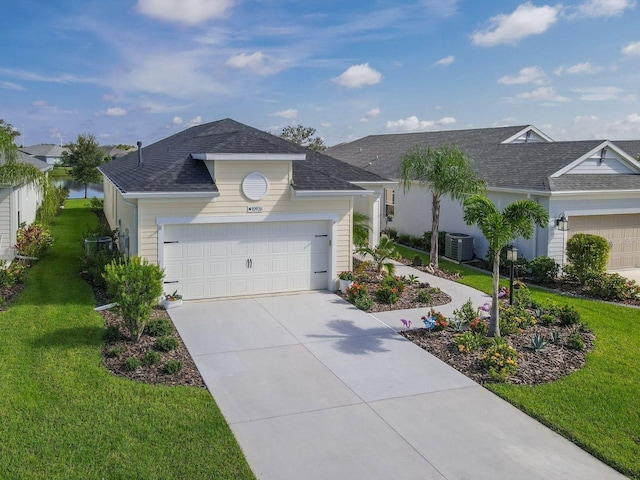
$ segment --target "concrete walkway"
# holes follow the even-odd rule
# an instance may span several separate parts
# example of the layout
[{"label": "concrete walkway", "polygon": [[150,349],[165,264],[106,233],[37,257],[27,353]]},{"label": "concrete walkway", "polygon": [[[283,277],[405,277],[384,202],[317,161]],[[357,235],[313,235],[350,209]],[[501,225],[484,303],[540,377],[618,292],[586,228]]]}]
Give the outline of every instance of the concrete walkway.
[{"label": "concrete walkway", "polygon": [[[615,479],[624,477],[396,333],[402,317],[418,324],[423,311],[399,311],[373,315],[362,312],[328,291],[303,294],[222,301],[188,302],[169,312],[206,383],[234,433],[257,477],[276,480],[403,479]],[[448,314],[471,297],[476,306],[487,300],[484,295],[469,288],[429,276],[428,281],[454,297],[453,304],[438,309]],[[408,274],[400,267],[397,274]]]}]

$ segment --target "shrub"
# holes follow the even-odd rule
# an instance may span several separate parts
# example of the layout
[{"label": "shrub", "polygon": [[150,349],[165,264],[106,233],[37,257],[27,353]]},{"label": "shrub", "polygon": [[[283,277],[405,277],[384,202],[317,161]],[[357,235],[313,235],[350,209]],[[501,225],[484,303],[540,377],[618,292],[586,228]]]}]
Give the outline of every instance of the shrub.
[{"label": "shrub", "polygon": [[123,319],[125,325],[132,339],[137,342],[142,334],[146,323],[162,292],[162,286],[163,270],[158,266],[138,257],[133,257],[120,261],[115,260],[105,266],[104,278],[107,285],[107,292],[118,305],[116,309]]},{"label": "shrub", "polygon": [[529,261],[528,266],[531,272],[531,275],[534,281],[540,283],[550,283],[558,276],[559,270],[559,265],[551,258],[547,256],[540,256]]},{"label": "shrub", "polygon": [[512,375],[517,371],[518,365],[517,361],[518,355],[517,351],[507,344],[506,340],[500,339],[494,339],[492,345],[487,349],[482,358],[483,364],[488,370],[491,377],[497,381],[504,382],[508,376]]},{"label": "shrub", "polygon": [[455,337],[454,342],[457,347],[458,351],[462,353],[467,353],[473,351],[477,349],[482,345],[483,339],[483,334],[476,332],[467,331],[460,334]]},{"label": "shrub", "polygon": [[38,224],[34,223],[28,226],[19,228],[16,235],[16,254],[27,257],[40,258],[52,244],[54,240],[48,228]]},{"label": "shrub", "polygon": [[476,311],[473,306],[471,299],[469,298],[461,307],[460,309],[455,309],[453,312],[454,316],[461,319],[467,324],[474,320],[476,317]]},{"label": "shrub", "polygon": [[[438,251],[440,255],[443,255],[445,251],[445,246],[447,231],[438,231]],[[423,233],[423,243],[425,251],[430,252],[431,248],[431,243],[432,231],[428,231]]]},{"label": "shrub", "polygon": [[475,332],[482,335],[483,336],[487,334],[488,330],[488,327],[487,322],[478,317],[475,317],[468,325],[471,331]]},{"label": "shrub", "polygon": [[400,294],[397,288],[386,286],[380,286],[380,288],[375,292],[376,298],[379,302],[386,304],[393,304],[397,303]]},{"label": "shrub", "polygon": [[588,276],[585,281],[585,286],[589,289],[589,295],[607,300],[619,300],[621,301],[633,299],[637,299],[640,295],[640,288],[634,280],[630,280],[616,273],[610,274],[606,272],[601,274],[593,274]]},{"label": "shrub", "polygon": [[113,326],[113,325],[105,328],[103,332],[103,340],[107,343],[112,343],[117,341],[122,338],[122,334],[118,326]]},{"label": "shrub", "polygon": [[367,294],[368,295],[363,295],[358,297],[354,300],[354,304],[358,309],[366,311],[372,309],[374,305],[374,301],[372,297]]},{"label": "shrub", "polygon": [[100,249],[96,251],[90,256],[83,256],[82,261],[82,268],[86,273],[90,282],[97,287],[102,288],[106,288],[106,282],[103,275],[105,271],[106,266],[114,261],[119,262],[124,260],[124,256],[119,251],[115,250]]},{"label": "shrub", "polygon": [[153,350],[149,350],[144,354],[142,362],[146,365],[153,365],[159,363],[161,360],[161,354],[157,351]]},{"label": "shrub", "polygon": [[601,274],[605,272],[610,249],[608,241],[604,238],[600,236],[589,234],[579,233],[568,239],[566,248],[568,264],[565,268],[566,274],[584,284],[589,275],[596,274]]},{"label": "shrub", "polygon": [[[532,299],[531,294],[529,289],[524,283],[518,282],[519,283],[514,285],[513,300],[513,304],[518,307],[525,309],[532,306]],[[515,288],[515,285],[519,285],[519,288]]]},{"label": "shrub", "polygon": [[361,283],[355,282],[346,290],[347,297],[351,302],[355,302],[358,297],[368,296],[368,291],[367,286]]},{"label": "shrub", "polygon": [[536,323],[535,317],[524,308],[515,304],[511,306],[503,307],[499,316],[500,332],[505,335],[513,334],[519,332],[523,329]]},{"label": "shrub", "polygon": [[150,321],[145,327],[144,332],[149,335],[153,337],[159,337],[171,335],[173,333],[174,329],[172,322],[168,319],[164,318],[161,318]]},{"label": "shrub", "polygon": [[553,315],[549,313],[544,313],[538,317],[538,320],[542,325],[549,326],[555,323],[557,318]]},{"label": "shrub", "polygon": [[124,364],[124,368],[128,371],[132,372],[136,370],[141,367],[142,363],[140,359],[134,356],[128,358],[127,359]]},{"label": "shrub", "polygon": [[389,287],[398,289],[398,292],[401,293],[405,290],[405,283],[402,277],[389,275],[384,278],[380,283],[381,286]]},{"label": "shrub", "polygon": [[4,260],[0,260],[0,287],[9,287],[18,284],[24,283],[28,269],[25,265],[19,262],[15,261],[8,266]]},{"label": "shrub", "polygon": [[432,299],[431,291],[427,288],[423,288],[418,291],[413,300],[413,302],[418,303],[431,303]]},{"label": "shrub", "polygon": [[567,347],[574,350],[581,351],[585,349],[585,345],[582,339],[577,331],[574,331],[567,337],[566,344]]},{"label": "shrub", "polygon": [[154,350],[164,352],[169,352],[173,350],[178,347],[179,343],[175,337],[167,336],[158,337],[154,343],[153,348]]},{"label": "shrub", "polygon": [[559,320],[562,325],[567,326],[576,325],[580,323],[581,316],[579,312],[573,307],[569,305],[565,305],[560,307],[554,312],[558,317]]},{"label": "shrub", "polygon": [[183,367],[183,363],[180,361],[174,360],[170,360],[168,361],[167,361],[163,368],[163,372],[166,374],[176,374],[181,371]]},{"label": "shrub", "polygon": [[122,355],[122,351],[123,351],[122,347],[113,347],[108,350],[107,349],[106,356],[109,358],[118,358]]},{"label": "shrub", "polygon": [[50,225],[51,223],[58,213],[69,193],[68,189],[64,187],[56,187],[49,183],[46,187],[41,203],[36,212],[36,222],[43,225]]},{"label": "shrub", "polygon": [[90,205],[92,209],[99,210],[103,210],[104,208],[104,199],[102,198],[92,197],[90,201]]}]

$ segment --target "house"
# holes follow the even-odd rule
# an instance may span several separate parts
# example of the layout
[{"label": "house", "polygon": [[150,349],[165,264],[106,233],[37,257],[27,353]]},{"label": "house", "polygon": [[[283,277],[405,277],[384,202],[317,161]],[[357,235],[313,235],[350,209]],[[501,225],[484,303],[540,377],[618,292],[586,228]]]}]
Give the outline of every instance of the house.
[{"label": "house", "polygon": [[109,160],[125,155],[130,152],[117,147],[113,145],[101,145],[99,147],[103,154],[103,156]]},{"label": "house", "polygon": [[138,255],[160,265],[165,271],[165,292],[177,291],[187,299],[213,298],[319,289],[335,290],[337,273],[352,268],[352,213],[355,198],[364,198],[371,209],[368,213],[380,217],[374,207],[381,205],[381,195],[389,182],[379,175],[296,145],[267,133],[229,119],[225,119],[191,128],[144,147],[99,167],[104,179],[104,212],[111,227],[119,230],[119,248],[130,255]]},{"label": "house", "polygon": [[[30,224],[35,221],[36,212],[42,201],[42,194],[34,185],[0,185],[0,260],[10,261],[14,259],[17,230],[22,223]],[[19,151],[18,162],[28,163],[35,166],[44,174],[53,168],[44,162]]]},{"label": "house", "polygon": [[20,149],[25,153],[34,157],[50,165],[57,165],[62,164],[62,153],[68,150],[67,148],[53,144],[37,144]]},{"label": "house", "polygon": [[[551,219],[547,227],[537,228],[532,239],[516,239],[515,243],[520,255],[528,259],[543,255],[551,256],[562,266],[566,261],[566,242],[573,235],[580,232],[596,234],[606,238],[612,246],[608,269],[640,268],[640,141],[617,141],[601,140],[556,142],[533,125],[401,134],[374,135],[328,148],[326,154],[387,178],[398,180],[402,154],[410,147],[421,144],[434,147],[444,144],[459,146],[474,163],[476,169],[487,182],[489,198],[500,208],[517,199],[528,198],[540,203],[548,210]],[[430,195],[415,182],[407,192],[404,188],[385,193],[387,211],[392,210],[393,218],[382,215],[381,224],[406,234],[419,235],[431,230],[431,210]],[[487,244],[479,229],[464,224],[461,204],[446,198],[441,205],[440,230],[474,236],[474,254],[483,258],[487,252]],[[568,220],[568,230],[564,230],[560,218]]]}]

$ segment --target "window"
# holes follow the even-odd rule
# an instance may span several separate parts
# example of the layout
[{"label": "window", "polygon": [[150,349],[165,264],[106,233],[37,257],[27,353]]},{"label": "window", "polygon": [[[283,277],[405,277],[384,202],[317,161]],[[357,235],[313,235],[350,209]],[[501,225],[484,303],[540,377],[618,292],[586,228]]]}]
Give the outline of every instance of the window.
[{"label": "window", "polygon": [[385,214],[387,217],[391,217],[394,215],[395,197],[395,191],[392,189],[385,189]]}]

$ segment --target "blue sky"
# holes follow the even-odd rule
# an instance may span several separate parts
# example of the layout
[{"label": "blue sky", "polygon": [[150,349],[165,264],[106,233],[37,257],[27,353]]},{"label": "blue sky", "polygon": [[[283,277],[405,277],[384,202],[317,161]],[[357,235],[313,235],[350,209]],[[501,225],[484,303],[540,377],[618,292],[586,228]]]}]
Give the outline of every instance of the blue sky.
[{"label": "blue sky", "polygon": [[640,138],[640,9],[635,0],[580,0],[551,4],[529,1],[430,0],[326,1],[318,3],[281,0],[86,0],[22,0],[5,4],[0,21],[0,117],[24,133],[25,144],[70,142],[83,132],[93,133],[101,144],[153,142],[192,125],[228,117],[264,130],[276,131],[289,124],[313,126],[329,146],[371,134],[530,124],[536,125],[556,140],[601,138],[618,139]]}]

